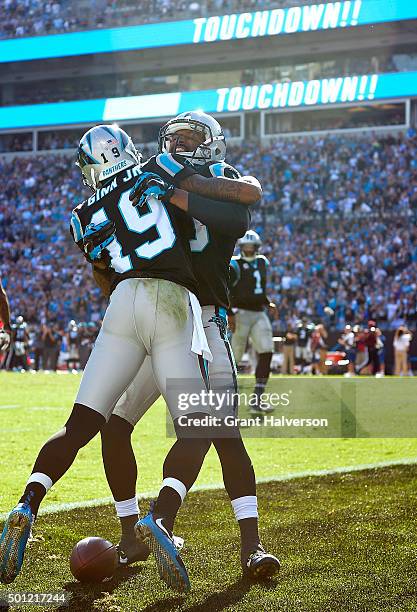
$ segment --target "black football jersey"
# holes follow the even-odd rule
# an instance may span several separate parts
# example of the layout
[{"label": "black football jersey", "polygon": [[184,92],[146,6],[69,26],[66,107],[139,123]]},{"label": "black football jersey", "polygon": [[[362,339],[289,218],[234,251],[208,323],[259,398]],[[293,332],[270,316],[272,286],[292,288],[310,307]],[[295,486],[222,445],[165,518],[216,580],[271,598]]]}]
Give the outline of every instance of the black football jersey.
[{"label": "black football jersey", "polygon": [[193,237],[194,226],[191,219],[181,210],[170,204],[165,204],[154,198],[150,198],[142,207],[134,207],[129,198],[129,193],[141,172],[155,172],[164,179],[171,182],[173,178],[158,165],[153,157],[140,167],[136,166],[116,175],[112,181],[74,209],[71,220],[71,232],[76,243],[82,249],[82,240],[86,227],[91,223],[98,224],[108,219],[114,221],[116,227],[115,238],[107,248],[109,255],[108,264],[112,275],[111,282],[111,291],[123,279],[135,277],[144,278],[148,277],[165,279],[180,284],[196,294],[198,290],[191,264],[191,253],[189,240]]},{"label": "black football jersey", "polygon": [[299,347],[306,347],[309,340],[314,330],[314,325],[307,323],[301,323],[297,325],[296,331],[298,338],[297,342]]},{"label": "black football jersey", "polygon": [[267,270],[269,263],[265,256],[261,255],[257,255],[253,261],[244,260],[240,255],[233,258],[230,264],[231,302],[233,307],[254,311],[261,311],[269,302],[266,294]]},{"label": "black football jersey", "polygon": [[15,334],[15,341],[20,342],[25,342],[27,338],[27,328],[25,323],[22,323],[24,324],[14,326]]},{"label": "black football jersey", "polygon": [[[229,263],[234,251],[236,240],[221,233],[221,228],[217,231],[208,228],[197,220],[193,220],[194,224],[194,236],[190,241],[192,256],[192,266],[199,288],[198,296],[201,305],[213,305],[228,308],[230,303],[229,296]],[[235,180],[241,176],[236,169],[224,162],[216,162],[203,166],[194,166],[199,174],[208,178],[222,176]]]}]

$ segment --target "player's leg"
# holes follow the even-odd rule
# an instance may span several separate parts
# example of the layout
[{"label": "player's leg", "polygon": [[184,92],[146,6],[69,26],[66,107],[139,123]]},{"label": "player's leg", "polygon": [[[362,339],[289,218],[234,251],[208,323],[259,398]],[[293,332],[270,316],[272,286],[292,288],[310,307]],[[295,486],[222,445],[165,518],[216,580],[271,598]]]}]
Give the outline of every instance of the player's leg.
[{"label": "player's leg", "polygon": [[117,403],[109,420],[101,430],[102,456],[107,480],[113,496],[116,512],[120,522],[122,535],[119,545],[119,559],[121,564],[129,564],[139,560],[145,560],[149,554],[149,548],[139,544],[135,536],[134,527],[139,518],[139,509],[136,493],[137,465],[132,445],[131,436],[135,426],[145,413],[154,403],[160,394],[153,375],[151,358],[147,356],[134,380]]},{"label": "player's leg", "polygon": [[[260,543],[258,529],[258,517],[255,476],[252,464],[243,442],[238,427],[226,432],[227,437],[223,438],[217,437],[218,433],[217,428],[211,428],[207,433],[213,441],[221,463],[225,486],[241,531],[241,553],[242,565],[250,574],[254,571],[260,572],[261,565],[263,575],[275,573],[279,567],[279,561],[264,552]],[[157,505],[167,518],[167,524],[172,531],[175,518],[186,494],[194,483],[210,444],[209,439],[201,439],[201,431],[196,430],[195,435],[188,429],[186,438],[178,431],[178,439],[169,452],[164,464],[164,479]],[[212,307],[203,307],[203,321],[209,345],[213,355],[213,362],[209,364],[210,388],[217,393],[221,393],[225,400],[221,410],[217,411],[217,417],[236,416],[235,395],[237,388],[236,369],[230,344],[227,335],[226,315],[222,308],[215,311]],[[253,566],[248,567],[247,562],[256,553]]]},{"label": "player's leg", "polygon": [[264,402],[261,402],[261,397],[265,390],[270,374],[270,367],[274,349],[272,325],[268,317],[265,312],[259,312],[254,323],[251,328],[250,333],[250,338],[253,345],[258,354],[258,361],[255,373],[256,381],[254,391],[258,399],[256,407],[254,407],[255,411],[264,411],[266,406]]},{"label": "player's leg", "polygon": [[[225,437],[217,437],[215,431],[212,440],[221,463],[224,485],[230,499],[234,514],[239,526],[241,538],[241,562],[244,573],[254,578],[270,576],[279,571],[279,563],[276,558],[266,553],[261,545],[258,526],[258,515],[255,471],[237,426],[226,432]],[[209,344],[214,356],[213,362],[209,366],[211,388],[217,391],[232,394],[237,392],[237,377],[235,361],[230,343],[227,334],[227,324],[225,312],[221,309],[217,309],[215,318],[204,323]],[[223,416],[237,416],[237,407],[236,402],[229,402],[225,410],[220,411]]]},{"label": "player's leg", "polygon": [[[187,438],[182,449],[180,478],[177,478],[179,465],[168,457],[164,465],[164,479],[156,502],[148,516],[138,522],[137,531],[139,540],[147,542],[155,556],[160,576],[170,586],[179,591],[189,589],[189,580],[184,566],[176,550],[172,536],[172,528],[176,514],[185,495],[188,483],[192,484],[197,476],[209,444],[204,437],[204,430],[196,428],[195,433],[178,425],[181,415],[187,419],[204,415],[206,411],[197,401],[197,406],[181,410],[187,402],[185,395],[197,394],[198,399],[207,389],[207,370],[203,359],[190,349],[197,349],[194,332],[194,318],[190,303],[189,293],[183,289],[166,281],[159,281],[159,295],[151,355],[154,374],[157,384],[167,403],[179,437]],[[200,315],[200,329],[203,329]]]},{"label": "player's leg", "polygon": [[252,323],[252,312],[244,310],[239,310],[236,314],[236,325],[235,330],[232,336],[231,344],[235,361],[238,366],[246,349],[246,348]]},{"label": "player's leg", "polygon": [[96,435],[113,409],[116,402],[133,379],[146,355],[145,344],[136,334],[137,324],[134,317],[133,307],[135,296],[135,284],[130,281],[123,281],[115,290],[103,321],[103,325],[84,373],[73,410],[63,429],[49,439],[41,449],[24,492],[17,507],[9,515],[0,540],[0,581],[11,582],[19,572],[23,561],[23,555],[32,522],[42,500],[51,486],[61,478],[72,464],[80,448]]}]

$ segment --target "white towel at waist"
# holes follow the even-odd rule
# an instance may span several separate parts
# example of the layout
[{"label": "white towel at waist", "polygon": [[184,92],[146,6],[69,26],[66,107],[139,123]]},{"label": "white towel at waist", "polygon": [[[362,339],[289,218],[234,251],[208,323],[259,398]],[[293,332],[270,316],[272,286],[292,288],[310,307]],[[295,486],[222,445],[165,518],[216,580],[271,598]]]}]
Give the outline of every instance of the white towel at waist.
[{"label": "white towel at waist", "polygon": [[202,310],[199,302],[196,296],[189,291],[189,297],[193,315],[193,333],[191,350],[195,353],[202,356],[202,357],[210,362],[214,360],[208,344],[202,321]]}]

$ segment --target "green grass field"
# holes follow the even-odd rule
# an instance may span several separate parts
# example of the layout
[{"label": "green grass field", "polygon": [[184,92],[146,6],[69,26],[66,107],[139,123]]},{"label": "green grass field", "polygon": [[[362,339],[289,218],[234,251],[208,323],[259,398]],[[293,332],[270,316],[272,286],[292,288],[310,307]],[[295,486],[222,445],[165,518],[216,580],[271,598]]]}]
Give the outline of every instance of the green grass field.
[{"label": "green grass field", "polygon": [[[0,588],[0,597],[13,590],[43,592],[63,589],[71,594],[71,604],[58,610],[77,612],[221,612],[333,612],[337,611],[360,612],[415,612],[417,605],[417,586],[415,578],[417,538],[416,534],[417,472],[415,466],[398,466],[343,475],[299,479],[295,481],[265,484],[259,487],[262,534],[265,545],[281,558],[282,568],[279,577],[265,585],[252,585],[240,579],[238,532],[225,494],[221,491],[200,492],[188,497],[185,511],[179,517],[176,530],[187,539],[183,557],[189,571],[193,590],[186,596],[178,596],[168,590],[159,580],[153,559],[119,571],[110,582],[99,585],[81,585],[74,580],[69,572],[68,558],[74,542],[95,532],[113,541],[117,538],[117,523],[111,506],[51,514],[39,519],[36,530],[37,540],[30,545],[24,571],[12,585]],[[11,610],[26,610],[35,608],[22,606]]]},{"label": "green grass field", "polygon": [[[176,597],[160,583],[152,560],[125,570],[105,585],[83,586],[72,581],[67,557],[76,541],[88,535],[100,535],[116,542],[118,538],[118,523],[112,506],[86,507],[49,514],[38,519],[35,534],[38,540],[31,544],[25,569],[13,585],[0,591],[38,591],[66,589],[73,595],[69,610],[80,611],[92,610],[164,612],[179,610],[213,612],[223,610],[237,611],[368,610],[417,610],[417,595],[415,578],[416,554],[416,535],[417,467],[409,465],[367,471],[260,484],[259,491],[263,538],[268,547],[276,552],[283,562],[282,574],[275,582],[263,586],[246,584],[239,579],[238,534],[227,497],[222,490],[208,490],[189,495],[175,530],[186,538],[184,558],[189,568],[194,590],[186,597]],[[35,374],[12,374],[1,372],[0,435],[0,514],[5,515],[19,498],[39,448],[48,437],[63,425],[71,408],[79,381],[77,375]],[[247,444],[259,479],[275,479],[293,474],[382,463],[410,461],[417,457],[417,439],[269,439],[249,438]],[[109,497],[100,455],[99,441],[95,440],[82,450],[70,471],[48,494],[43,508],[51,510],[59,504],[80,504]],[[165,436],[165,407],[158,401],[135,430],[134,444],[139,466],[138,493],[158,490],[163,459],[173,441]],[[203,486],[220,484],[221,474],[216,456],[210,451],[197,484]],[[142,511],[147,509],[148,499],[141,503]]]},{"label": "green grass field", "polygon": [[[8,511],[19,498],[38,451],[47,438],[61,428],[70,412],[79,383],[79,375],[35,374],[19,374],[0,372],[1,401],[0,406],[0,454],[1,458],[0,487],[0,515]],[[394,439],[276,439],[248,438],[246,442],[259,479],[273,478],[301,472],[333,469],[340,467],[395,461],[417,457],[417,438]],[[100,445],[98,437],[80,451],[76,461],[68,473],[48,494],[44,507],[60,504],[107,498],[110,494],[105,480],[100,451]],[[136,429],[134,435],[134,445],[139,467],[139,492],[151,492],[158,489],[161,479],[163,458],[174,441],[166,436],[164,403],[160,400],[145,416]],[[212,485],[221,482],[221,473],[216,454],[211,449],[196,485]]]}]

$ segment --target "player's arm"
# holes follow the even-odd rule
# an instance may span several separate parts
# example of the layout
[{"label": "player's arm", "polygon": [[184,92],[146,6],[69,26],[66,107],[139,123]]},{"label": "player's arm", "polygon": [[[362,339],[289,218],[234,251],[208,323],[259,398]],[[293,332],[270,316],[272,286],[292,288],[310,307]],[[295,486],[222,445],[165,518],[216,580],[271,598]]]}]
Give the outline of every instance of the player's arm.
[{"label": "player's arm", "polygon": [[176,188],[168,201],[175,206],[186,212],[192,217],[198,220],[209,228],[217,229],[222,234],[235,238],[243,236],[248,229],[250,224],[250,214],[247,207],[233,202],[226,202],[213,200],[199,195],[195,193],[190,193],[182,189]]},{"label": "player's arm", "polygon": [[134,206],[142,206],[146,201],[148,197],[154,197],[165,203],[170,203],[207,226],[215,228],[225,235],[235,238],[241,237],[248,229],[250,222],[250,214],[247,207],[233,202],[216,201],[184,190],[165,180],[155,173],[146,172],[141,175],[130,193],[130,198]]},{"label": "player's arm", "polygon": [[112,276],[111,272],[108,267],[103,267],[93,264],[92,267],[93,276],[96,283],[106,298],[110,297],[111,289],[111,282]]},{"label": "player's arm", "polygon": [[260,200],[262,196],[262,190],[258,181],[248,182],[245,177],[240,179],[231,179],[224,177],[217,177],[207,178],[197,174],[191,176],[180,181],[179,186],[184,190],[214,200],[244,204],[250,206],[257,204]]},{"label": "player's arm", "polygon": [[92,264],[92,272],[95,281],[105,297],[110,297],[111,279],[111,273],[108,267],[108,262],[105,256],[106,248],[114,238],[115,227],[113,222],[108,221],[93,227],[89,226],[84,232],[79,217],[75,208],[72,214],[70,225],[70,232],[75,242],[88,262]]},{"label": "player's arm", "polygon": [[[232,167],[222,162],[211,164],[209,167],[214,176],[209,178],[201,176],[191,164],[185,162],[179,155],[163,153],[151,159],[149,165],[145,164],[148,171],[154,172],[166,181],[188,192],[194,193],[213,200],[239,203],[249,206],[257,204],[262,196],[262,190],[259,181],[253,177],[240,177],[239,173]],[[134,205],[141,195],[140,177],[134,188],[135,194]]]},{"label": "player's arm", "polygon": [[5,289],[3,287],[0,278],[0,319],[2,322],[5,329],[10,330],[10,308],[9,303]]}]

